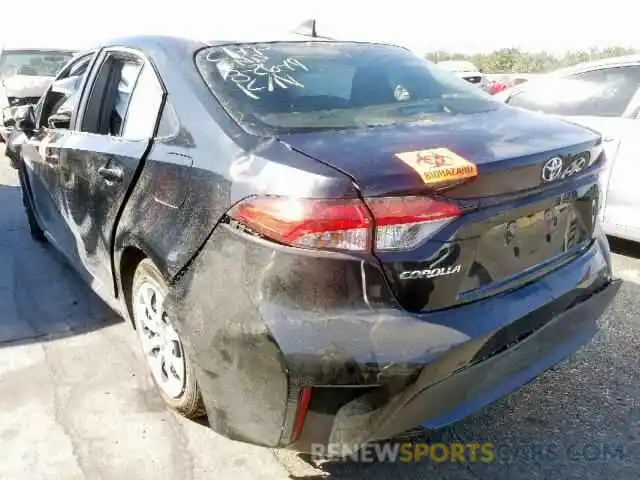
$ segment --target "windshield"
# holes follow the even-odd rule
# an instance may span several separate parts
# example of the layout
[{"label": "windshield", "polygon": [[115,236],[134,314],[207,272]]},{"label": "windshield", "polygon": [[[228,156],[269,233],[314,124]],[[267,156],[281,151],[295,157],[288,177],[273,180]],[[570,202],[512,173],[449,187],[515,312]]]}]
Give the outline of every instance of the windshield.
[{"label": "windshield", "polygon": [[48,76],[54,77],[58,72],[73,56],[73,52],[47,51],[40,52],[28,51],[5,51],[0,58],[0,78],[4,78],[15,75]]},{"label": "windshield", "polygon": [[399,47],[371,44],[320,42],[292,42],[285,43],[230,45],[205,48],[196,55],[196,64],[209,87],[226,109],[239,123],[256,128],[266,128],[271,131],[286,131],[353,128],[416,122],[428,122],[435,117],[468,114],[502,108],[501,104],[478,88]]}]

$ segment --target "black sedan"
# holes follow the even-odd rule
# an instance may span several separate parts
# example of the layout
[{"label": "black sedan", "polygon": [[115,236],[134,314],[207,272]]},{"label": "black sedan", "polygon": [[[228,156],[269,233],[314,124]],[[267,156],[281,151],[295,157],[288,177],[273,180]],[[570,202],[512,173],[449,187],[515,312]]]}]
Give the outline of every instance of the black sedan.
[{"label": "black sedan", "polygon": [[388,45],[308,39],[257,43],[203,43],[161,36],[118,40],[78,56],[57,77],[35,108],[27,108],[16,121],[20,134],[12,137],[32,237],[55,245],[86,278],[96,292],[134,326],[158,390],[169,407],[191,418],[207,413],[211,427],[230,438],[266,446],[318,452],[316,445],[352,445],[393,436],[418,424],[434,429],[455,422],[525,384],[590,340],[620,284],[612,278],[608,245],[598,220],[600,205],[599,177],[604,158],[601,136],[588,129],[498,103],[485,93],[402,48]]}]

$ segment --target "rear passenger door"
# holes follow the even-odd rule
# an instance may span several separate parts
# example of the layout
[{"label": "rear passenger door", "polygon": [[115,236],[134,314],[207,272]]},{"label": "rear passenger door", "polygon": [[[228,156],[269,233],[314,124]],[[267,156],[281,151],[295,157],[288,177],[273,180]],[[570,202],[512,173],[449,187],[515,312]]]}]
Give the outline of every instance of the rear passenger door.
[{"label": "rear passenger door", "polygon": [[90,276],[98,293],[110,296],[114,295],[111,258],[114,228],[126,198],[150,146],[164,98],[163,87],[152,65],[140,52],[116,48],[103,51],[85,92],[79,111],[76,129],[65,143],[65,152],[60,168],[60,180],[65,216],[75,235],[75,256]]}]

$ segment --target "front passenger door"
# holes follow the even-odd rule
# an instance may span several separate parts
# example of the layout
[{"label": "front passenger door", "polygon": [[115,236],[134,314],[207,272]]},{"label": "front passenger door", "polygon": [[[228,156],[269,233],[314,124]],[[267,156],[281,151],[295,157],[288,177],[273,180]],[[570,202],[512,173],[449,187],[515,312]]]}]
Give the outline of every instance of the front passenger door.
[{"label": "front passenger door", "polygon": [[76,257],[89,274],[96,290],[102,296],[114,296],[111,259],[113,232],[124,201],[141,165],[154,133],[158,114],[164,100],[164,92],[152,66],[144,56],[137,52],[119,49],[108,49],[103,53],[81,104],[79,116],[79,131],[72,133],[64,145],[65,153],[60,172],[61,189],[66,220],[74,232]]},{"label": "front passenger door", "polygon": [[35,212],[43,229],[49,234],[51,240],[61,246],[69,242],[69,232],[61,214],[61,202],[59,180],[60,157],[65,143],[71,133],[75,116],[77,104],[94,55],[90,53],[78,58],[62,71],[45,93],[36,107],[36,117],[37,129],[34,135],[27,139],[21,146],[22,156],[27,172],[26,178],[28,182]]}]

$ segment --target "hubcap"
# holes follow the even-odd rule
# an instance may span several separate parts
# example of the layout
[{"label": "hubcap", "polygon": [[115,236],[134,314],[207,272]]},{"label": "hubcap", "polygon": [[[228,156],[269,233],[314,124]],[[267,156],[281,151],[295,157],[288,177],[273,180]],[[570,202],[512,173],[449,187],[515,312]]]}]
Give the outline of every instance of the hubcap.
[{"label": "hubcap", "polygon": [[164,309],[164,295],[158,285],[149,279],[145,279],[137,287],[134,297],[134,312],[138,325],[138,335],[148,364],[156,382],[166,395],[172,398],[177,398],[183,393],[185,384],[185,362],[182,345],[179,336],[168,320],[167,314]]}]

